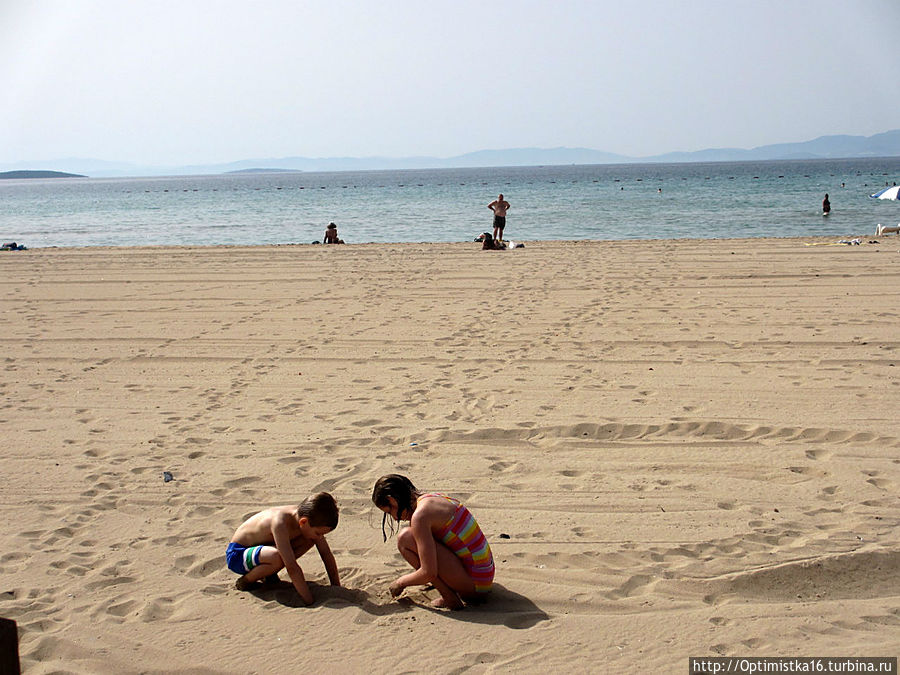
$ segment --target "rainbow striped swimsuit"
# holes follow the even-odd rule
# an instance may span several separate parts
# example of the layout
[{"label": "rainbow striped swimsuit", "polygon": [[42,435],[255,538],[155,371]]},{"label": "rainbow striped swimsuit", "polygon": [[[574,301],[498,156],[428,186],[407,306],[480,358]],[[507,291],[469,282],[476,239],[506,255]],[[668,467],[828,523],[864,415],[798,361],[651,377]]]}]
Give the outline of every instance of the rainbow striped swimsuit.
[{"label": "rainbow striped swimsuit", "polygon": [[455,505],[456,511],[449,521],[434,535],[459,557],[474,583],[475,591],[480,594],[489,592],[493,581],[495,569],[492,554],[486,538],[469,510],[457,500],[438,493],[429,493],[418,498],[437,497],[445,499]]}]

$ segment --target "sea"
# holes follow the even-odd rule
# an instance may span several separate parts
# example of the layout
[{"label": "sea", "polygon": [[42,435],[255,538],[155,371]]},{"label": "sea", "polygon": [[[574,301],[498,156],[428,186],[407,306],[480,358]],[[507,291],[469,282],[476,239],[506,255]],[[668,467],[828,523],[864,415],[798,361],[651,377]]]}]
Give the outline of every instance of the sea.
[{"label": "sea", "polygon": [[[337,172],[271,172],[162,177],[0,180],[0,240],[33,248],[50,247],[310,244],[321,240],[327,223],[335,222],[345,243],[379,243],[471,241],[492,227],[492,213],[486,206],[501,193],[511,205],[504,237],[512,241],[559,240],[691,239],[874,235],[876,224],[900,224],[900,203],[870,198],[873,193],[900,180],[900,157],[886,158],[707,163],[594,165]],[[833,207],[829,216],[823,217],[821,205],[826,192]]]}]

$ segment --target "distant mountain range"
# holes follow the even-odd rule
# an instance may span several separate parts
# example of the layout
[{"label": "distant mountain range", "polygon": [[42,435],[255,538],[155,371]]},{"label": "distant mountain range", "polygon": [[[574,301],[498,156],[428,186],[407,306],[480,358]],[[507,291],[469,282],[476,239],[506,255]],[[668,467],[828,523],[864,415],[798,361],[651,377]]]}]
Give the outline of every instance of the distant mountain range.
[{"label": "distant mountain range", "polygon": [[900,129],[869,136],[830,135],[803,142],[766,145],[751,149],[721,148],[687,152],[675,152],[645,157],[633,157],[584,148],[520,148],[500,150],[483,150],[446,158],[420,156],[396,158],[386,157],[366,157],[312,158],[302,157],[262,158],[218,164],[179,166],[148,166],[99,160],[70,158],[47,162],[21,162],[14,165],[0,165],[0,169],[21,170],[49,169],[100,177],[218,174],[232,172],[295,171],[337,171],[397,169],[454,168],[504,166],[524,166],[590,164],[702,162],[712,162],[887,157],[900,156]]}]

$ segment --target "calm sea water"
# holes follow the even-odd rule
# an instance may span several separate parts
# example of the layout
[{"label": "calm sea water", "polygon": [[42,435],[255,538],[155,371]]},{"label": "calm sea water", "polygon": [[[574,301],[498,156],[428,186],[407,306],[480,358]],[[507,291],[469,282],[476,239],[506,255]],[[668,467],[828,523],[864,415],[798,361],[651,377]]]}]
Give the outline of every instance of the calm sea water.
[{"label": "calm sea water", "polygon": [[[877,189],[900,180],[900,158],[874,159],[681,164],[646,164],[312,173],[238,174],[157,178],[24,180],[0,180],[0,239],[35,247],[55,246],[236,245],[307,243],[321,239],[326,224],[335,221],[345,242],[430,242],[469,241],[491,227],[492,214],[485,206],[501,192],[511,204],[505,237],[514,240],[600,240],[646,238],[718,238],[827,235],[842,236],[874,233],[876,223],[900,223],[900,203],[869,198]],[[833,212],[826,219],[820,214],[824,193],[829,193]]]}]

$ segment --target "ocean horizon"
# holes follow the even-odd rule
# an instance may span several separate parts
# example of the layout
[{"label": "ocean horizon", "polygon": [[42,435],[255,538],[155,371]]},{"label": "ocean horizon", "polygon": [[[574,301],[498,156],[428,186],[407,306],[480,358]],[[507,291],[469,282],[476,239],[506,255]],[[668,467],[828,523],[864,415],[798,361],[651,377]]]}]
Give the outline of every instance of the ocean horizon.
[{"label": "ocean horizon", "polygon": [[[0,238],[30,247],[307,244],[320,240],[327,224],[334,221],[346,243],[385,243],[470,241],[491,227],[492,215],[486,205],[502,192],[511,204],[505,236],[513,241],[726,238],[873,234],[878,223],[893,225],[900,221],[898,203],[872,199],[869,195],[900,180],[900,157],[871,159],[787,160],[739,162],[619,164],[447,169],[411,169],[317,172],[242,173],[134,178],[15,179],[0,181]],[[823,217],[820,203],[827,192],[832,205],[831,215]]]}]

